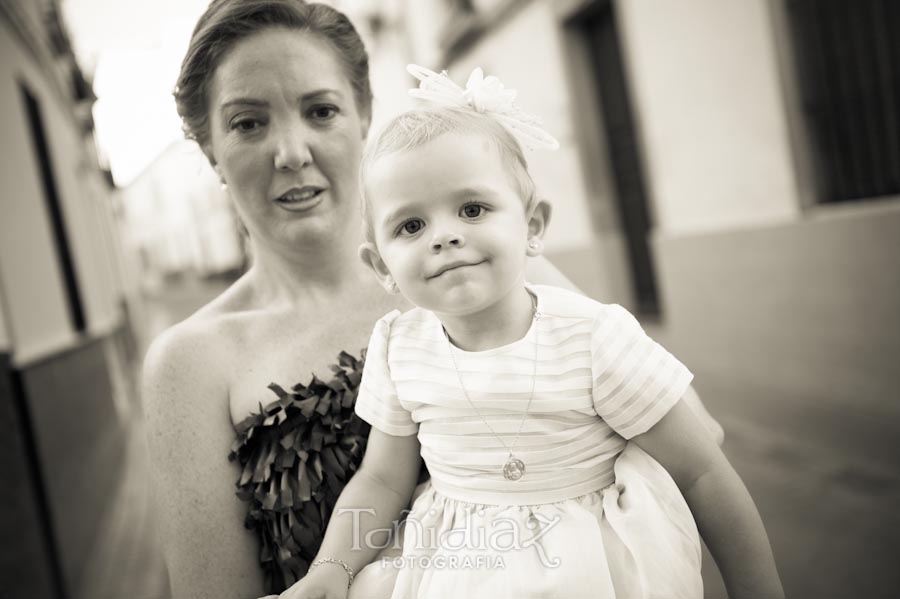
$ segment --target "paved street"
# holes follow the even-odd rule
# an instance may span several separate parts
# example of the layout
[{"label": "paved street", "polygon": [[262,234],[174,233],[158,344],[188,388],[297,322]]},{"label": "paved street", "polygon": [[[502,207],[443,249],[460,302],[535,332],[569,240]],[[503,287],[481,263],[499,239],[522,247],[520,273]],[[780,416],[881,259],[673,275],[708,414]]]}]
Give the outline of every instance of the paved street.
[{"label": "paved street", "polygon": [[[790,411],[779,412],[779,406],[790,405],[773,397],[760,398],[750,390],[734,390],[725,382],[709,377],[697,385],[713,414],[720,419],[726,431],[725,451],[753,494],[767,527],[789,598],[864,597],[895,597],[900,586],[900,573],[894,564],[900,544],[900,474],[896,465],[896,449],[875,446],[877,441],[849,430],[841,435],[842,423],[816,420],[840,415],[819,414],[803,420]],[[134,418],[128,461],[113,510],[109,515],[86,585],[78,596],[87,599],[154,598],[167,596],[167,584],[155,534],[156,528],[147,495],[147,464],[139,418]],[[148,336],[185,316],[221,288],[221,284],[186,283],[148,300],[144,320]],[[707,558],[704,569],[708,598],[725,598],[725,592],[714,565]]]}]

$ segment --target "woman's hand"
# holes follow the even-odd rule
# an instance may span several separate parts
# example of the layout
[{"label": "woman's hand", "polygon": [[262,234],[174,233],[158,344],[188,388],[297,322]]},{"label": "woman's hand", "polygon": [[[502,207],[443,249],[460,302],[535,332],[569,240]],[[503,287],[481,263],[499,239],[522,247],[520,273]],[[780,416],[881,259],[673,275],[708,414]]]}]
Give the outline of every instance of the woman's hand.
[{"label": "woman's hand", "polygon": [[348,575],[338,564],[325,563],[318,566],[303,578],[280,595],[280,599],[346,599],[349,590]]}]

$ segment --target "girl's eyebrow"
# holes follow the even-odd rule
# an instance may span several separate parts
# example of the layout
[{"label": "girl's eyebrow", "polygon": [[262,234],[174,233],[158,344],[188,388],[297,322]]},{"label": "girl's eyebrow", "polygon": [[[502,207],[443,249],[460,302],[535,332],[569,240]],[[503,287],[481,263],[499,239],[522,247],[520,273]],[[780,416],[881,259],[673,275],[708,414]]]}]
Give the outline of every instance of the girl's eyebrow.
[{"label": "girl's eyebrow", "polygon": [[454,191],[451,195],[456,199],[463,199],[467,197],[478,196],[476,197],[491,198],[495,197],[499,194],[493,188],[485,186],[467,186]]},{"label": "girl's eyebrow", "polygon": [[411,212],[414,204],[408,203],[401,206],[389,212],[382,220],[383,225],[389,225]]}]

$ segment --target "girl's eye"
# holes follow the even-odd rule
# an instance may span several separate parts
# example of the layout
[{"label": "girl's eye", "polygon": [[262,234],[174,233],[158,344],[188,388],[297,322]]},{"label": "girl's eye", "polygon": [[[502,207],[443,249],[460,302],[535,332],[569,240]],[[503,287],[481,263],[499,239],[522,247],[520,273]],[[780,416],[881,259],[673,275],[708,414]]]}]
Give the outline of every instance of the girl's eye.
[{"label": "girl's eye", "polygon": [[400,232],[401,234],[412,235],[416,234],[418,232],[423,228],[424,224],[421,220],[417,219],[410,219],[401,225]]},{"label": "girl's eye", "polygon": [[466,204],[461,210],[461,215],[467,218],[476,218],[482,215],[484,209],[482,205],[476,204]]},{"label": "girl's eye", "polygon": [[313,118],[317,120],[329,120],[337,114],[338,110],[335,106],[327,105],[320,105],[322,106],[317,106],[311,109],[310,113]]}]

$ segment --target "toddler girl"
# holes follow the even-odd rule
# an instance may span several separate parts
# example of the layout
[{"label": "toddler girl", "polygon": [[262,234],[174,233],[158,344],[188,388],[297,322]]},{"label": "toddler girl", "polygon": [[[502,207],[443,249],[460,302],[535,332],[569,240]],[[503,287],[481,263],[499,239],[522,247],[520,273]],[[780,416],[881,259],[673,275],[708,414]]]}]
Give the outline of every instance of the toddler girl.
[{"label": "toddler girl", "polygon": [[[514,105],[512,93],[476,70],[464,91],[444,76],[411,66],[423,83],[416,95],[437,101],[437,108],[407,112],[392,120],[367,149],[362,171],[368,241],[359,249],[362,259],[389,290],[402,293],[416,307],[404,314],[394,311],[378,321],[369,344],[356,410],[373,427],[361,469],[344,489],[311,572],[284,597],[345,597],[354,573],[373,559],[413,494],[422,457],[431,476],[402,525],[393,527],[403,537],[402,554],[371,563],[349,589],[351,596],[367,597],[382,592],[396,598],[661,597],[702,598],[701,553],[695,517],[734,597],[778,597],[782,592],[765,532],[749,495],[708,431],[684,401],[692,376],[686,367],[647,336],[626,309],[597,302],[559,288],[527,285],[523,275],[526,257],[539,255],[552,209],[536,195],[519,142],[552,147],[556,143]],[[385,579],[393,589],[375,590]]]}]

